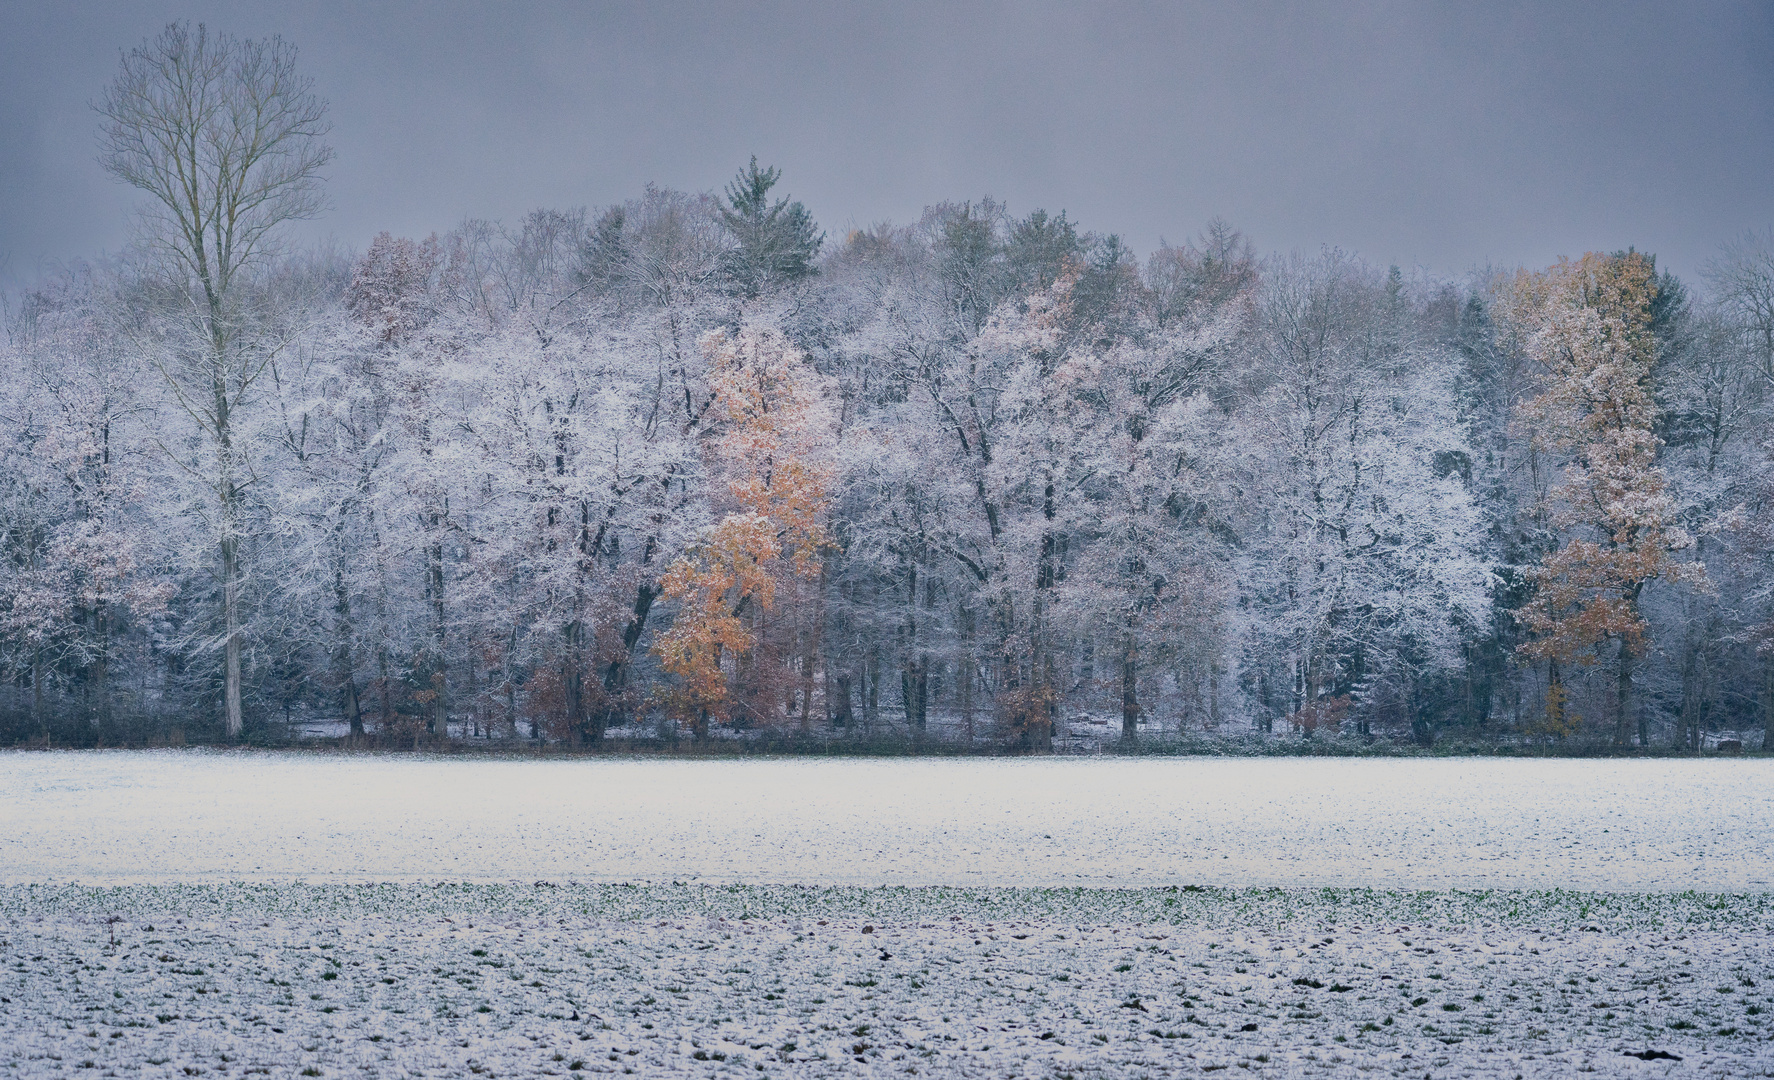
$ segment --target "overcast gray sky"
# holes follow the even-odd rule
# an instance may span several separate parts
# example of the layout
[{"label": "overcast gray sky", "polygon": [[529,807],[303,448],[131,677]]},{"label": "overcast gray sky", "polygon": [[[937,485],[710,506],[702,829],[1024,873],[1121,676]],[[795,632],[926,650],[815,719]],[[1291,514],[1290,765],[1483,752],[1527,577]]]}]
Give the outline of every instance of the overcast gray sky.
[{"label": "overcast gray sky", "polygon": [[1542,265],[1562,254],[1635,245],[1690,277],[1722,240],[1774,222],[1774,2],[1277,4],[1055,3],[383,3],[0,0],[0,276],[29,280],[43,264],[120,247],[135,197],[97,169],[91,108],[120,54],[178,18],[241,36],[284,35],[330,105],[337,159],[329,171],[330,212],[303,233],[360,248],[379,230],[419,236],[469,216],[514,219],[530,208],[603,205],[635,195],[648,181],[691,190],[718,189],[755,152],[835,238],[853,225],[912,219],[930,202],[993,195],[1016,211],[1065,209],[1087,229],[1120,233],[1140,250],[1191,235],[1216,214],[1247,230],[1262,251],[1341,245],[1376,261],[1457,274],[1485,263]]}]

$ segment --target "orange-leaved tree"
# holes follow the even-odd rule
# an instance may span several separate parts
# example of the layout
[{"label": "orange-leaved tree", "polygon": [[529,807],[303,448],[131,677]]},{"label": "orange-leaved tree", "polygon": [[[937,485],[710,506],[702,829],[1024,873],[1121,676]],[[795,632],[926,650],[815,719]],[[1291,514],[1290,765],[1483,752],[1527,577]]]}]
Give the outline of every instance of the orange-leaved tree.
[{"label": "orange-leaved tree", "polygon": [[[1656,282],[1653,262],[1640,253],[1589,254],[1538,273],[1520,272],[1506,289],[1498,309],[1506,331],[1541,369],[1541,391],[1523,410],[1536,450],[1556,455],[1566,464],[1563,479],[1550,493],[1552,522],[1565,531],[1568,539],[1533,572],[1534,596],[1515,613],[1534,637],[1520,648],[1524,656],[1549,662],[1549,709],[1563,710],[1566,695],[1558,674],[1560,663],[1598,663],[1603,643],[1616,642],[1616,743],[1626,743],[1634,665],[1647,646],[1648,630],[1638,602],[1646,585],[1653,580],[1703,580],[1703,568],[1674,558],[1693,541],[1677,523],[1664,472],[1656,463],[1661,442],[1653,431],[1658,412],[1651,385],[1656,346],[1651,325]],[[1649,735],[1642,719],[1637,733],[1642,746]]]},{"label": "orange-leaved tree", "polygon": [[758,646],[766,618],[785,591],[800,591],[817,577],[833,474],[830,458],[832,427],[819,378],[801,353],[774,330],[749,326],[733,336],[721,331],[705,336],[702,345],[710,365],[714,438],[709,445],[709,467],[725,495],[716,502],[725,515],[664,575],[661,595],[682,605],[674,622],[655,647],[664,668],[675,680],[665,702],[674,717],[689,724],[698,739],[706,739],[710,723],[734,719],[736,709],[762,710],[736,692],[735,679]]}]

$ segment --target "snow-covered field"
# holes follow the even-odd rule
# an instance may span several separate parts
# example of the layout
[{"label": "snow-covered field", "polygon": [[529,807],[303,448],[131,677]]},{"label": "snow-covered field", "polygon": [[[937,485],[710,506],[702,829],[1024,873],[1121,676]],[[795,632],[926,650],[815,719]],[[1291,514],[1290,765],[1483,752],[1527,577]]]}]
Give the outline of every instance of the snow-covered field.
[{"label": "snow-covered field", "polygon": [[1047,760],[513,760],[166,751],[0,754],[0,883],[230,881],[719,881],[821,884],[1363,886],[1412,889],[1558,887],[1597,890],[1767,890],[1774,881],[1774,759],[1688,761],[1231,759]]},{"label": "snow-covered field", "polygon": [[1727,1076],[1774,1075],[1774,981],[1768,937],[1774,918],[1768,899],[1558,894],[1413,894],[1315,891],[790,889],[782,887],[268,886],[252,889],[177,886],[110,890],[0,888],[5,942],[0,957],[0,1072],[24,1076],[570,1076],[575,1074],[852,1076],[1105,1077],[1228,1075]]},{"label": "snow-covered field", "polygon": [[1774,1076],[1774,762],[1265,760],[845,761],[482,760],[195,752],[0,755],[0,1076],[568,1076],[607,1071],[642,1075],[1084,1077],[1232,1075]]}]

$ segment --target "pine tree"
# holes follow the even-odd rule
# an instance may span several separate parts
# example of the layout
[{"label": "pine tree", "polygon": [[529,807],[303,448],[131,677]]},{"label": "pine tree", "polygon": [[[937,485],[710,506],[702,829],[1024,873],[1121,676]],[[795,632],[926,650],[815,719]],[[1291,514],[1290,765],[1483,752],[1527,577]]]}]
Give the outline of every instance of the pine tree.
[{"label": "pine tree", "polygon": [[760,170],[754,154],[747,169],[740,172],[726,190],[726,202],[718,211],[720,221],[730,233],[735,245],[728,253],[726,271],[732,286],[740,295],[752,298],[776,286],[801,280],[817,273],[813,263],[824,241],[805,205],[784,197],[771,202],[768,195],[781,176],[778,168]]}]

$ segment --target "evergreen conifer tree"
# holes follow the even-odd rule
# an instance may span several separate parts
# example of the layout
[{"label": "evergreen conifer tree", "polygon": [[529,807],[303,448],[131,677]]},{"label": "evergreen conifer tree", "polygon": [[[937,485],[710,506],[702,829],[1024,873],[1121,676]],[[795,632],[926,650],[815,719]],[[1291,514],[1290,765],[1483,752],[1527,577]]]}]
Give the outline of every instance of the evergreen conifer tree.
[{"label": "evergreen conifer tree", "polygon": [[755,154],[747,167],[727,186],[725,202],[719,208],[719,219],[735,242],[728,254],[726,273],[732,288],[742,296],[755,297],[776,286],[802,280],[817,272],[813,263],[824,241],[805,205],[784,197],[771,201],[768,195],[781,176],[778,168],[759,169]]}]

